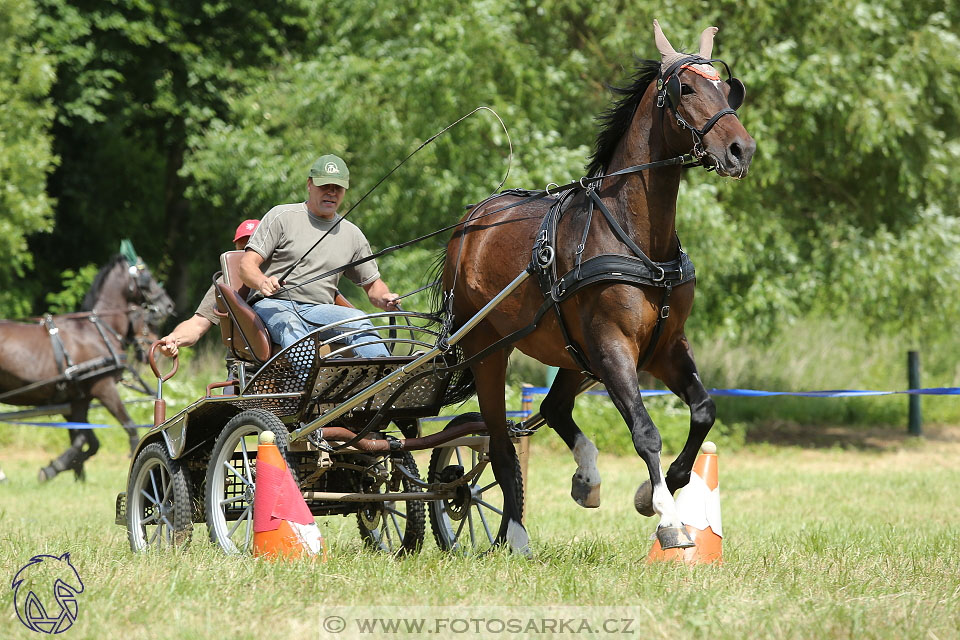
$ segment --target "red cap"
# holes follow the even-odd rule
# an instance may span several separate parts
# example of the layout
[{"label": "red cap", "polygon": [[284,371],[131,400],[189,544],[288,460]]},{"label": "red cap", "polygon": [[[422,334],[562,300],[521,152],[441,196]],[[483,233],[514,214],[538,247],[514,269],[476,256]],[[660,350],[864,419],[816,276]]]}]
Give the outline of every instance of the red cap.
[{"label": "red cap", "polygon": [[259,224],[260,221],[255,219],[247,219],[237,227],[235,236],[233,241],[236,242],[243,238],[251,236],[254,232]]}]

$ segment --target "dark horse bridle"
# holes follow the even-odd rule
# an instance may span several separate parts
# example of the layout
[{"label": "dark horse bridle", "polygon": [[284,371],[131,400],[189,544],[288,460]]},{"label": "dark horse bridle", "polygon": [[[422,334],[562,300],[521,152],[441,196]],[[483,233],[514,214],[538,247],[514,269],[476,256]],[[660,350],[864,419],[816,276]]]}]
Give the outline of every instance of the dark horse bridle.
[{"label": "dark horse bridle", "polygon": [[[664,109],[669,105],[678,125],[683,129],[690,130],[694,140],[693,155],[702,159],[706,154],[702,144],[702,139],[724,115],[732,115],[737,118],[736,110],[742,105],[745,98],[745,88],[742,82],[734,76],[726,62],[716,58],[707,59],[697,56],[689,56],[675,62],[664,71],[662,69],[657,82],[657,107]],[[715,61],[723,65],[727,75],[726,83],[730,87],[727,99],[729,106],[717,112],[700,128],[693,126],[680,114],[679,109],[682,97],[682,85],[678,76],[682,70],[688,68],[697,73],[692,67],[699,65],[711,65]]]}]

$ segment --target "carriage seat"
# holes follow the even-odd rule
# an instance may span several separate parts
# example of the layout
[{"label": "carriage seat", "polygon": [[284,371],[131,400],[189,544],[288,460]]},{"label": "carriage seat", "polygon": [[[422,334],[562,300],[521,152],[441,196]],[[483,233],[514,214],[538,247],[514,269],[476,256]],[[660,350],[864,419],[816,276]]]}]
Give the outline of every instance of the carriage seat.
[{"label": "carriage seat", "polygon": [[[245,251],[226,251],[220,256],[222,276],[215,282],[217,303],[215,313],[220,319],[221,338],[228,351],[238,359],[255,362],[262,365],[280,350],[280,346],[272,342],[268,330],[253,308],[246,301],[250,289],[243,282],[239,274],[239,263]],[[341,293],[337,292],[334,304],[342,306],[353,307]],[[331,351],[330,345],[326,345],[321,348],[320,355],[325,355]]]}]

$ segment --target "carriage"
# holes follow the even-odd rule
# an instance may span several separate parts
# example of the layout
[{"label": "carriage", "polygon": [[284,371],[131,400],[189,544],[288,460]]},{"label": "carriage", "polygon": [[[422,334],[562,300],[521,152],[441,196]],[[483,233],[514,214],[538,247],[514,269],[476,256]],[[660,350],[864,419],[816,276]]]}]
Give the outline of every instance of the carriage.
[{"label": "carriage", "polygon": [[[421,420],[435,416],[450,399],[461,371],[451,366],[450,346],[436,347],[441,328],[433,315],[408,311],[369,314],[381,343],[389,347],[390,357],[358,358],[342,343],[343,334],[322,338],[336,332],[336,324],[323,327],[282,350],[271,344],[268,332],[242,295],[245,291],[235,270],[243,251],[229,251],[221,256],[222,271],[217,274],[217,306],[222,340],[228,352],[228,380],[210,384],[204,396],[166,420],[162,385],[176,373],[178,361],[163,375],[154,343],[149,358],[159,382],[155,426],[142,438],[132,458],[126,491],[117,496],[115,523],[126,526],[132,550],[187,543],[195,523],[206,523],[211,541],[228,553],[248,552],[252,544],[257,438],[262,431],[272,430],[312,514],[356,517],[361,538],[372,548],[396,554],[418,550],[423,543],[427,516],[438,547],[450,551],[481,550],[492,545],[503,514],[503,498],[489,464],[486,428],[478,413],[456,415],[439,433],[421,435]],[[412,451],[432,450],[426,476],[419,471]],[[517,426],[514,434],[517,441],[533,432]],[[338,304],[350,304],[338,295]]]},{"label": "carriage", "polygon": [[[135,551],[163,541],[177,543],[189,536],[193,522],[206,521],[212,539],[226,551],[245,550],[251,542],[255,434],[272,430],[314,514],[356,514],[362,536],[374,547],[400,552],[420,546],[427,510],[438,546],[452,551],[504,543],[514,552],[530,555],[529,539],[522,520],[523,486],[515,444],[545,422],[568,444],[578,468],[571,479],[571,496],[581,507],[599,507],[601,486],[596,447],[572,419],[575,396],[601,380],[626,424],[648,475],[633,498],[639,514],[659,517],[656,535],[663,549],[695,546],[679,518],[673,493],[688,483],[695,458],[716,417],[716,408],[701,380],[684,327],[692,308],[696,275],[677,235],[677,196],[684,169],[696,166],[736,180],[746,176],[757,144],[736,116],[746,90],[723,60],[711,56],[715,26],[701,32],[699,54],[677,53],[654,20],[654,39],[662,59],[639,62],[631,84],[599,119],[602,124],[586,175],[572,183],[536,191],[507,190],[471,207],[455,228],[440,265],[442,304],[435,314],[403,313],[379,328],[393,352],[388,358],[358,359],[342,346],[313,334],[275,354],[266,331],[230,281],[229,255],[224,258],[224,283],[218,286],[222,337],[235,359],[229,380],[209,386],[206,396],[166,421],[158,414],[155,427],[139,445],[130,473],[127,493],[117,499],[118,522],[126,523]],[[506,420],[504,389],[507,358],[514,347],[540,362],[560,369],[537,415],[515,425]],[[650,372],[690,407],[690,434],[665,474],[661,467],[661,436],[641,400],[637,372]],[[420,436],[418,422],[476,389],[481,414],[459,415],[438,434]],[[419,476],[411,451],[432,449],[426,480]]]}]

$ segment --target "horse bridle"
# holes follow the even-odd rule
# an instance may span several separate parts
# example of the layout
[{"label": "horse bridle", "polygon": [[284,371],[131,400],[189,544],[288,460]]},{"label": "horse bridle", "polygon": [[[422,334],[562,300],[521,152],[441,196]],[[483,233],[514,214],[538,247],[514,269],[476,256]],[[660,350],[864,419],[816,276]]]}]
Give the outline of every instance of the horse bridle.
[{"label": "horse bridle", "polygon": [[[702,159],[706,154],[702,142],[703,138],[724,115],[732,115],[737,118],[736,110],[742,105],[745,98],[745,88],[741,80],[734,77],[727,63],[720,59],[713,58],[707,59],[697,56],[690,56],[675,62],[661,73],[657,81],[657,108],[665,108],[668,104],[680,128],[690,130],[694,141],[693,155]],[[709,118],[702,128],[697,128],[686,121],[679,111],[682,94],[682,86],[678,75],[683,69],[700,65],[708,65],[716,62],[722,63],[727,75],[726,82],[730,89],[727,98],[729,107],[722,109]]]},{"label": "horse bridle", "polygon": [[[152,341],[149,335],[149,330],[153,327],[158,327],[166,316],[157,303],[156,297],[149,294],[152,277],[144,263],[138,260],[136,264],[130,265],[127,271],[131,278],[131,293],[136,293],[143,302],[139,304],[130,302],[126,312],[128,318],[129,326],[128,334],[121,342],[131,340],[138,354],[146,352]],[[134,335],[136,324],[145,315],[138,335]]]}]

